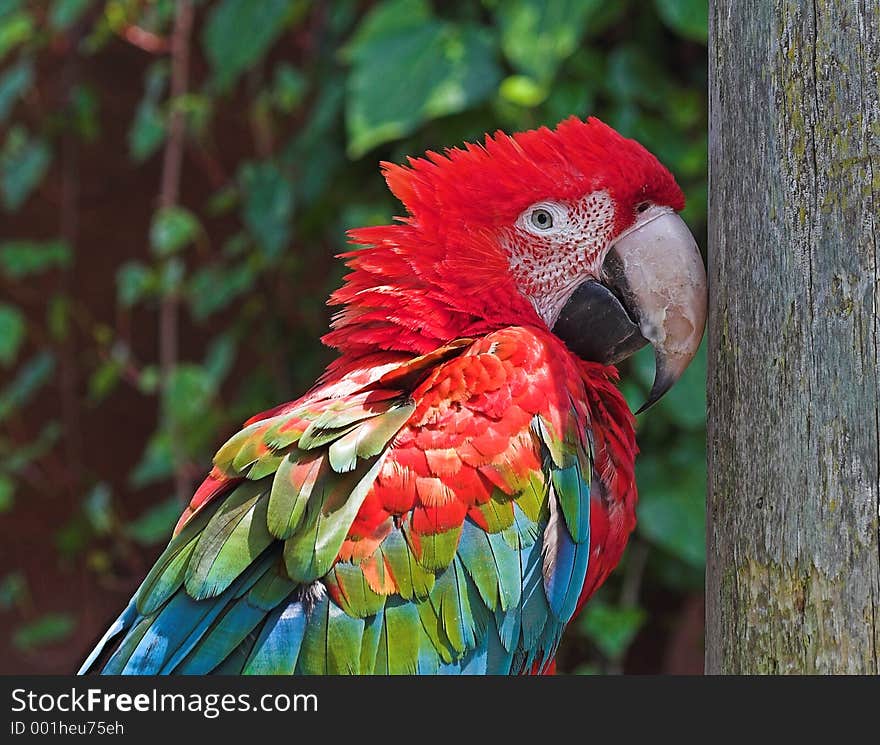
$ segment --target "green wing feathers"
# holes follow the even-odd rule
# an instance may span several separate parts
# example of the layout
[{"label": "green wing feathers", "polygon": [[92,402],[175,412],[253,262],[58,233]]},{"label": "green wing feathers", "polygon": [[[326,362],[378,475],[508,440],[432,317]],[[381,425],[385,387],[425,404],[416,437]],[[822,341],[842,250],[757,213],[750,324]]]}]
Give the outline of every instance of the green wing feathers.
[{"label": "green wing feathers", "polygon": [[[498,360],[480,360],[473,348],[459,342],[444,351],[407,361],[374,382],[337,397],[313,395],[248,424],[218,450],[211,476],[196,494],[173,537],[124,612],[83,667],[108,673],[357,674],[511,673],[541,669],[553,657],[563,629],[574,612],[589,561],[592,458],[582,411],[565,394],[563,410],[546,417],[537,408],[548,400],[507,379]],[[515,346],[489,340],[476,351],[484,357]],[[485,390],[455,393],[454,381],[479,382]],[[408,494],[416,506],[394,510],[386,504]],[[447,404],[459,394],[461,401],[475,400],[474,411]],[[493,399],[522,389],[520,402]],[[458,444],[441,441],[448,431],[460,434]],[[447,368],[459,376],[448,384],[440,374]]]}]

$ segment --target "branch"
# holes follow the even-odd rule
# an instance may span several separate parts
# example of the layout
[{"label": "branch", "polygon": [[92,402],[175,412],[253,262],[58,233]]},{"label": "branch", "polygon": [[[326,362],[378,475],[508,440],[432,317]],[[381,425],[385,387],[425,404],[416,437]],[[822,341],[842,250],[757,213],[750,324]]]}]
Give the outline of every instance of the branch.
[{"label": "branch", "polygon": [[[158,200],[160,208],[174,207],[179,200],[182,161],[185,142],[185,113],[171,106],[168,136],[164,152],[160,191]],[[189,43],[193,22],[194,10],[192,0],[177,0],[174,28],[171,39],[171,82],[170,95],[172,102],[187,93],[189,72]],[[178,295],[172,291],[162,298],[159,314],[159,363],[163,395],[167,392],[169,381],[177,363],[178,355]],[[182,464],[182,447],[176,420],[172,412],[168,423],[170,443],[175,464],[174,477],[176,495],[182,500],[188,499],[190,484]]]}]

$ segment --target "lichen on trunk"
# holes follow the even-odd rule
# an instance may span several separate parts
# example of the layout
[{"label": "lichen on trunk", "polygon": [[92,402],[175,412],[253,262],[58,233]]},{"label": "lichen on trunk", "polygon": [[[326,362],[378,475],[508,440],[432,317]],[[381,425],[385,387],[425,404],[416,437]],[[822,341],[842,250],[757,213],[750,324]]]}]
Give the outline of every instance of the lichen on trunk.
[{"label": "lichen on trunk", "polygon": [[707,569],[707,671],[711,673],[877,673],[880,648],[880,546],[878,542],[878,506],[880,502],[880,307],[878,224],[880,218],[880,5],[862,0],[714,0],[710,14],[710,300],[708,564]]}]

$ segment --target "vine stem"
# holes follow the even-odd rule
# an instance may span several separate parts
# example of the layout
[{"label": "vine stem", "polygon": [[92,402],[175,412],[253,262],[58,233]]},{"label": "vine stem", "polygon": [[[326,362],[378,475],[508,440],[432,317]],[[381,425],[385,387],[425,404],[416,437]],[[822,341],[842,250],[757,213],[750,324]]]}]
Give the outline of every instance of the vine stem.
[{"label": "vine stem", "polygon": [[[159,207],[163,209],[176,206],[179,200],[182,164],[185,142],[185,118],[183,112],[173,104],[187,93],[189,78],[189,63],[190,39],[194,15],[193,0],[177,0],[173,32],[170,40],[171,68],[170,99],[171,104],[167,138],[164,150],[160,190],[158,199]],[[177,364],[179,343],[178,334],[178,319],[179,299],[177,291],[172,289],[163,296],[159,312],[159,364],[163,395],[167,394],[171,376]],[[175,416],[171,411],[167,423],[174,466],[174,477],[175,491],[179,499],[185,500],[189,494],[190,485],[184,462],[180,435]]]}]

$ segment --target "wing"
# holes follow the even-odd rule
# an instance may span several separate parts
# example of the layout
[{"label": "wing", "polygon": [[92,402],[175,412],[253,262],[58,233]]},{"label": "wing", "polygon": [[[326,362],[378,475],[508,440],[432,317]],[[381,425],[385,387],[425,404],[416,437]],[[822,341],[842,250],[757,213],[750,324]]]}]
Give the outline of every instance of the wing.
[{"label": "wing", "polygon": [[379,368],[360,385],[324,386],[305,398],[251,421],[218,451],[213,472],[197,492],[169,544],[126,609],[84,665],[84,673],[101,661],[103,672],[134,674],[189,673],[329,674],[342,673],[518,673],[544,669],[553,658],[564,627],[575,611],[589,568],[592,459],[587,398],[577,366],[554,336],[512,327],[476,340],[461,340],[434,353]]}]

